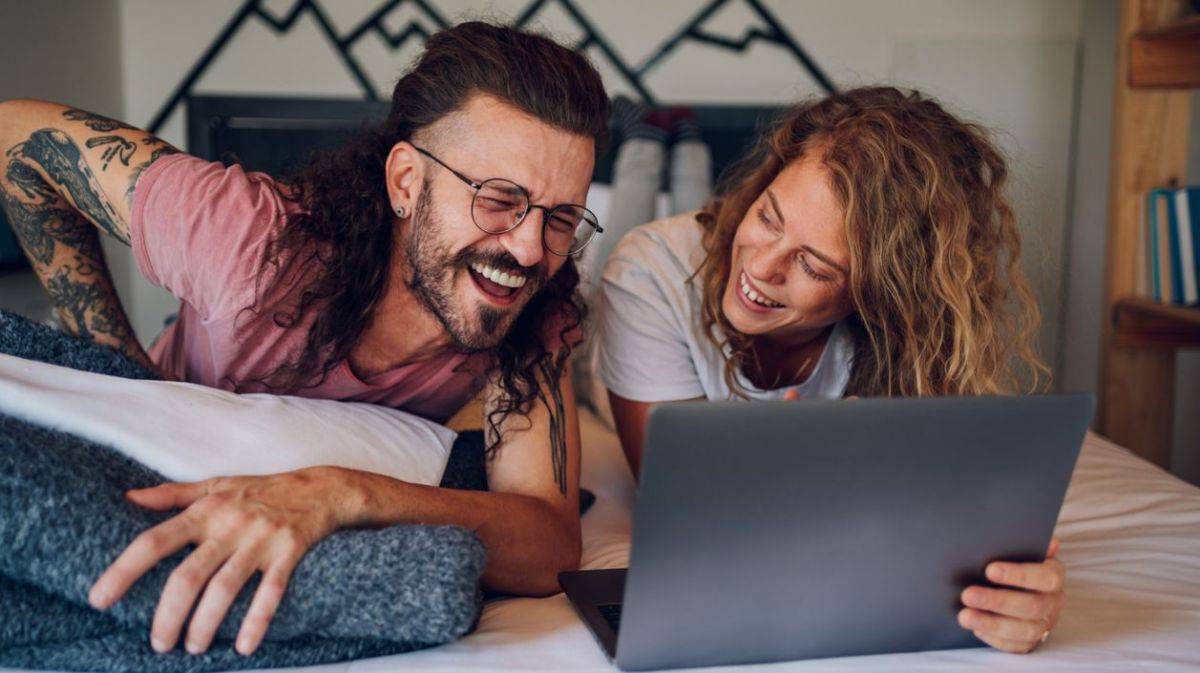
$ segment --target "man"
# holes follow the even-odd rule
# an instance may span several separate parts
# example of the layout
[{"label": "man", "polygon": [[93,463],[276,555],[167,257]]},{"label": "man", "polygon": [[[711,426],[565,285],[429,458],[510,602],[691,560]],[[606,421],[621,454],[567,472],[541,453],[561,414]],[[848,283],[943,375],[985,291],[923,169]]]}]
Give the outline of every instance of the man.
[{"label": "man", "polygon": [[[490,552],[482,581],[493,590],[531,595],[555,592],[557,571],[577,567],[581,548],[578,509],[579,439],[565,357],[584,311],[574,292],[579,279],[572,258],[599,228],[583,204],[593,166],[596,140],[606,127],[608,104],[598,74],[584,58],[544,38],[481,23],[465,23],[434,36],[416,66],[396,84],[390,115],[379,129],[318,160],[287,184],[187,156],[141,130],[77,110],[31,100],[0,103],[0,195],[19,241],[70,329],[183,379],[241,391],[260,390],[389,404],[443,421],[487,384],[490,493],[429,489],[362,472],[324,467],[265,477],[217,479],[195,484],[169,484],[127,494],[138,506],[185,511],[139,536],[94,584],[89,600],[99,609],[113,605],[144,572],[188,543],[197,547],[168,579],[153,621],[151,645],[166,652],[183,637],[188,652],[203,652],[239,589],[258,571],[263,577],[238,635],[237,650],[249,654],[259,645],[294,567],[309,547],[338,528],[420,522],[459,525],[477,530]],[[131,245],[142,273],[182,298],[179,321],[163,334],[149,355],[141,350],[117,301],[97,242],[96,227]]]}]

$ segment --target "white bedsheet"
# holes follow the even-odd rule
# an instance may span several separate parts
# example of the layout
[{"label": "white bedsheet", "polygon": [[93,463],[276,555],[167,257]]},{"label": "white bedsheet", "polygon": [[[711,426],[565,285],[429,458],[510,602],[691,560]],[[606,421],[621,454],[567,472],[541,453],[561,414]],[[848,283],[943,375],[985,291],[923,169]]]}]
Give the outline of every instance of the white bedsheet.
[{"label": "white bedsheet", "polygon": [[[1200,491],[1097,436],[1089,434],[1069,490],[1057,533],[1063,540],[1061,556],[1068,569],[1068,606],[1054,635],[1035,654],[1022,656],[977,649],[818,660],[703,670],[708,671],[831,671],[842,672],[1049,671],[1053,672],[1142,671],[1200,671]],[[403,671],[489,672],[502,671],[614,671],[563,595],[540,599],[517,598],[492,601],[485,607],[479,628],[469,636],[445,646],[409,654],[293,670],[309,673],[389,673]],[[585,453],[582,484],[597,493],[597,503],[583,519],[585,568],[623,567],[628,559],[632,482],[613,434],[586,411],[582,418]]]}]

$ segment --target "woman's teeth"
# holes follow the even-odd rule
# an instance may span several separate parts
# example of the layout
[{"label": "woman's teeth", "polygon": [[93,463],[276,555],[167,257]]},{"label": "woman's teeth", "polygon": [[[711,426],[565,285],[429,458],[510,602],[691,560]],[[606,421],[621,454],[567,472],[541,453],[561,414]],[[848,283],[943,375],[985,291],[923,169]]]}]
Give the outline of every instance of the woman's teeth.
[{"label": "woman's teeth", "polygon": [[742,293],[753,302],[759,305],[769,308],[783,308],[782,304],[773,301],[757,293],[750,285],[744,273],[740,277],[740,284]]},{"label": "woman's teeth", "polygon": [[477,263],[471,263],[471,269],[488,280],[500,285],[511,288],[520,288],[526,283],[527,279],[525,276],[518,274],[510,274],[501,271],[493,267]]}]

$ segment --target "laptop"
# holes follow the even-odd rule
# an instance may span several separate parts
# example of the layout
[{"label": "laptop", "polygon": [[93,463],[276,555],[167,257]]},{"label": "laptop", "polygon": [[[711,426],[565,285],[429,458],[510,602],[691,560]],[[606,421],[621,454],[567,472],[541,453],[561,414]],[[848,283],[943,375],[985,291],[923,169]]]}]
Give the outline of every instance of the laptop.
[{"label": "laptop", "polygon": [[1095,404],[1091,395],[1056,395],[782,402],[686,402],[655,406],[649,417],[628,569],[560,573],[561,587],[611,659],[623,670],[709,666],[984,646],[957,623],[961,589],[970,584],[987,584],[981,571],[992,559],[1031,562],[1043,560]]}]

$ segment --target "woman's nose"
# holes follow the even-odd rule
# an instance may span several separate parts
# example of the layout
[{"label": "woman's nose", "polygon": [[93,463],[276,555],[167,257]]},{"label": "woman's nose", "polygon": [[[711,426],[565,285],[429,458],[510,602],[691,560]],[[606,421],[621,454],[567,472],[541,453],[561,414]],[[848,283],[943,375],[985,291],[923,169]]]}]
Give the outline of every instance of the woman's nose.
[{"label": "woman's nose", "polygon": [[746,271],[757,281],[776,285],[784,283],[786,279],[785,266],[785,256],[782,252],[770,247],[762,247],[752,253],[746,265]]}]

